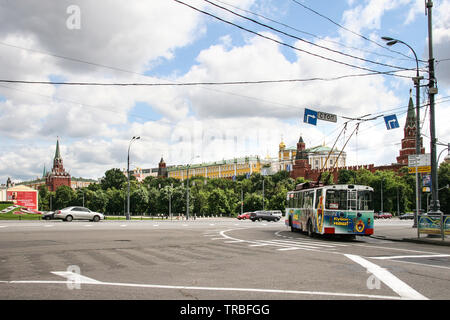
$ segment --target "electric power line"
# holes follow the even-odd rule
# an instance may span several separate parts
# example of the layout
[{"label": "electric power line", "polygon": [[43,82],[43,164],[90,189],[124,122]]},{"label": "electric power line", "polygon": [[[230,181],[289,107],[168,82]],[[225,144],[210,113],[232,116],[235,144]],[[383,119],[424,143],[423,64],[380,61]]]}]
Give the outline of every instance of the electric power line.
[{"label": "electric power line", "polygon": [[383,54],[369,50],[368,50],[347,45],[340,42],[329,39],[297,28],[286,24],[282,22],[269,18],[265,16],[233,5],[219,0],[214,1],[233,8],[240,11],[253,15],[256,17],[266,20],[294,31],[317,39],[340,46],[347,49],[350,49],[379,56],[381,57],[404,61],[406,60],[410,61],[415,60],[411,57],[401,58]]},{"label": "electric power line", "polygon": [[[204,14],[214,18],[225,23],[233,26],[240,29],[253,34],[257,36],[276,43],[283,46],[293,49],[297,51],[305,53],[318,58],[353,68],[355,68],[371,72],[381,72],[379,71],[363,67],[340,61],[317,54],[308,51],[294,46],[278,40],[264,35],[232,22],[224,19],[205,11],[183,2],[179,0],[173,0],[196,11]],[[411,78],[409,77],[395,74],[390,72],[385,75],[397,76],[395,77]]]},{"label": "electric power line", "polygon": [[371,60],[359,57],[349,54],[317,44],[312,42],[290,34],[270,26],[266,24],[261,23],[251,18],[244,16],[233,11],[223,7],[208,0],[202,0],[216,7],[226,11],[232,14],[252,22],[269,29],[276,32],[297,40],[304,42],[308,44],[325,50],[351,58],[370,63],[382,66],[387,67],[393,68],[401,70],[405,70],[405,68],[391,65]]},{"label": "electric power line", "polygon": [[[353,34],[380,47],[390,51],[401,55],[407,58],[412,60],[412,58],[400,52],[390,49],[390,48],[378,43],[378,42],[374,41],[369,38],[343,26],[337,22],[332,19],[305,5],[295,0],[291,0],[295,3],[310,11],[319,16],[327,20],[333,24],[344,30]],[[419,60],[421,62],[425,62],[427,61]]]}]

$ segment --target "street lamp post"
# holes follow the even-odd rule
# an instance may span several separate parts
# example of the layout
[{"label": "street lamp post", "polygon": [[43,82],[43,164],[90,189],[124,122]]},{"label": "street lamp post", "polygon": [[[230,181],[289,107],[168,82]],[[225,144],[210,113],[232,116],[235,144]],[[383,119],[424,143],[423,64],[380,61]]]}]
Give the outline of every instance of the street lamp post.
[{"label": "street lamp post", "polygon": [[[400,40],[389,37],[382,37],[383,40],[388,41],[386,44],[389,46],[395,45],[397,43],[403,44],[409,48],[413,53],[416,61],[416,77],[413,77],[412,79],[416,88],[416,153],[417,155],[421,154],[421,145],[420,122],[420,81],[424,77],[419,75],[419,62],[416,54],[414,50],[411,46],[404,42]],[[420,211],[421,207],[421,197],[420,182],[419,175],[416,169],[416,211],[414,219],[413,228],[417,228],[418,215]]]},{"label": "street lamp post", "polygon": [[138,136],[133,136],[129,143],[127,161],[127,209],[126,220],[130,220],[130,173],[129,166],[130,160],[129,162],[130,156],[130,148],[133,141],[140,139],[140,137]]},{"label": "street lamp post", "polygon": [[186,191],[187,197],[186,201],[187,205],[186,210],[186,220],[189,220],[189,170],[192,162],[195,158],[199,158],[200,156],[197,155],[197,156],[192,157],[189,164],[187,166],[187,189]]}]

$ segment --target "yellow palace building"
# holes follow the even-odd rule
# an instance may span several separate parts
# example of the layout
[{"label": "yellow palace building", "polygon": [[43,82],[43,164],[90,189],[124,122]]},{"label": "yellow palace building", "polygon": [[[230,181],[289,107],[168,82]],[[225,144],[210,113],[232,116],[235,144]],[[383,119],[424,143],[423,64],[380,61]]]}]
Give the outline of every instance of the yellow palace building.
[{"label": "yellow palace building", "polygon": [[232,159],[199,164],[172,166],[167,167],[168,177],[184,180],[188,177],[199,176],[207,178],[228,178],[232,179],[234,176],[245,175],[250,175],[253,173],[260,173],[263,164],[258,156],[251,156],[247,157],[237,158]]}]

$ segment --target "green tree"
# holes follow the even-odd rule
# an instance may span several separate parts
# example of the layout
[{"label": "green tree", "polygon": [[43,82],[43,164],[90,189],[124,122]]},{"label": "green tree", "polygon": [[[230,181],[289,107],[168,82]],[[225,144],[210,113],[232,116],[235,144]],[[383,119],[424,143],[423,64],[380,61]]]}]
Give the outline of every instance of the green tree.
[{"label": "green tree", "polygon": [[55,198],[53,202],[53,210],[61,209],[66,207],[72,205],[72,203],[76,198],[76,194],[74,190],[68,186],[62,186],[58,187],[55,193]]},{"label": "green tree", "polygon": [[122,190],[118,190],[114,188],[113,188],[106,190],[107,204],[106,202],[105,212],[108,214],[117,214],[119,215],[124,214],[125,210],[126,201],[125,192]]},{"label": "green tree", "polygon": [[130,194],[130,212],[134,214],[145,214],[148,210],[148,198],[149,194],[147,190],[144,186],[140,185],[136,186],[138,187],[134,187]]},{"label": "green tree", "polygon": [[216,215],[230,215],[231,213],[231,209],[229,203],[229,201],[224,190],[220,189],[213,189],[209,195],[208,204],[211,214]]},{"label": "green tree", "polygon": [[38,187],[40,188],[39,189],[38,193],[39,197],[39,201],[38,206],[40,210],[44,211],[48,211],[50,210],[49,205],[49,198],[50,194],[46,185],[42,185]]},{"label": "green tree", "polygon": [[[261,194],[257,193],[249,193],[245,195],[244,202],[244,211],[247,212],[262,210],[263,206],[263,198]],[[267,197],[265,200],[265,206],[267,209],[268,202]]]},{"label": "green tree", "polygon": [[121,189],[123,185],[123,184],[127,182],[127,178],[122,171],[118,168],[115,168],[105,171],[105,175],[102,179],[100,184],[102,189],[106,190],[110,188]]},{"label": "green tree", "polygon": [[445,214],[449,215],[450,213],[450,189],[445,186],[450,185],[450,163],[443,163],[439,166],[438,171],[438,183],[439,189],[441,189],[438,194],[438,198],[440,202],[440,210]]}]

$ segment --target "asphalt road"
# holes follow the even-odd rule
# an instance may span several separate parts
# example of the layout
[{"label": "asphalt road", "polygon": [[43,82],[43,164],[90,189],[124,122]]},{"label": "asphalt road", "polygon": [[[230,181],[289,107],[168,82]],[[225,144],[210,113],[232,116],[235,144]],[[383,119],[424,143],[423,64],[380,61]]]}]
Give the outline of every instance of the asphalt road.
[{"label": "asphalt road", "polygon": [[[368,237],[359,237],[353,241],[331,238],[309,238],[303,234],[290,232],[283,222],[256,222],[227,219],[198,219],[194,221],[102,221],[98,223],[83,221],[66,222],[58,221],[0,221],[0,300],[59,299],[82,300],[102,299],[111,300],[269,300],[338,299],[349,300],[450,299],[450,247],[382,240]],[[389,224],[385,222],[374,227],[382,228]],[[411,223],[396,220],[391,223]]]}]

